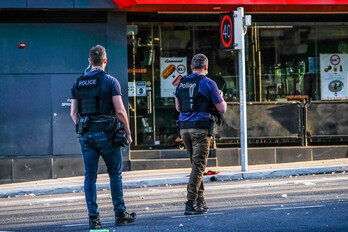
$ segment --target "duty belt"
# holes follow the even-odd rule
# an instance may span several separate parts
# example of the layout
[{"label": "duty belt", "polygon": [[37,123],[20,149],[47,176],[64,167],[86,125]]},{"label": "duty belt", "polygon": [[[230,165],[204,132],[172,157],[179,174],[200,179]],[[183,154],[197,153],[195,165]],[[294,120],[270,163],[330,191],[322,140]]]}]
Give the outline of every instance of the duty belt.
[{"label": "duty belt", "polygon": [[106,131],[110,131],[112,130],[112,126],[111,123],[92,123],[89,125],[88,132],[97,132]]},{"label": "duty belt", "polygon": [[207,121],[180,121],[179,124],[180,129],[193,129],[191,128],[198,129],[210,129],[210,126],[211,122]]}]

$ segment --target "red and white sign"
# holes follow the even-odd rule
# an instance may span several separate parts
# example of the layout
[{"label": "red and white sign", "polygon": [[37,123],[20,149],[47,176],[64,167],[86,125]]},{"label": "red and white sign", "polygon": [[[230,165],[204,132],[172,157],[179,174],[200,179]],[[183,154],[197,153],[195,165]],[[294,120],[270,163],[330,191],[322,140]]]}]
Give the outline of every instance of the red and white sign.
[{"label": "red and white sign", "polygon": [[340,57],[337,55],[335,54],[331,56],[330,59],[330,63],[333,65],[338,65],[340,62]]},{"label": "red and white sign", "polygon": [[161,57],[160,59],[161,87],[161,97],[175,97],[174,92],[175,94],[176,87],[179,83],[182,77],[187,75],[187,57]]},{"label": "red and white sign", "polygon": [[320,63],[321,85],[321,100],[325,100],[348,99],[348,54],[320,54]]},{"label": "red and white sign", "polygon": [[231,14],[224,14],[220,16],[220,36],[221,48],[224,49],[233,49],[234,47],[234,32],[233,17],[233,13],[229,13]]}]

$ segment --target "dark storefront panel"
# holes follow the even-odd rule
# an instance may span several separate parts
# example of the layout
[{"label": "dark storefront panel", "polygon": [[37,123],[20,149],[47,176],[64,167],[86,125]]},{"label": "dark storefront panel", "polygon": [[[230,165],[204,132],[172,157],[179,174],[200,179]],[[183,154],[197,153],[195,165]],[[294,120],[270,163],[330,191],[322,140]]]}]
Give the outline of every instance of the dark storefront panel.
[{"label": "dark storefront panel", "polygon": [[[96,44],[106,44],[106,24],[94,23],[81,24],[71,23],[54,23],[50,24],[32,23],[6,23],[0,25],[0,45],[2,52],[0,57],[6,64],[0,72],[4,73],[1,77],[2,114],[0,116],[3,123],[0,130],[1,134],[1,150],[0,155],[22,156],[31,155],[45,155],[80,154],[78,140],[74,132],[74,127],[70,115],[70,102],[71,94],[70,90],[74,81],[88,65],[88,50]],[[27,46],[23,49],[17,48],[18,42],[25,42]],[[34,73],[42,75],[28,75],[28,73]],[[10,75],[13,74],[23,73],[23,75]],[[60,73],[71,73],[69,74],[58,74]]]},{"label": "dark storefront panel", "polygon": [[[0,55],[0,59],[7,64],[0,70],[0,73],[80,73],[85,69],[88,64],[88,52],[90,48],[96,44],[105,44],[105,24],[42,24],[38,23],[26,24],[18,24],[6,23],[0,25],[0,48],[2,51]],[[18,49],[18,43],[23,42],[27,45],[24,49]]]},{"label": "dark storefront panel", "polygon": [[[0,105],[1,109],[0,118],[1,122],[0,129],[0,183],[5,183],[71,176],[78,175],[83,175],[83,161],[81,156],[80,146],[74,130],[74,126],[70,117],[71,89],[74,82],[83,72],[88,65],[88,57],[89,49],[97,44],[105,45],[108,55],[108,62],[107,71],[117,77],[122,87],[125,105],[127,109],[127,77],[126,40],[125,34],[126,28],[126,18],[124,13],[115,14],[102,11],[89,12],[85,11],[76,12],[68,11],[5,11],[0,13],[0,47],[2,51],[0,58],[4,65],[0,72]],[[129,149],[123,149],[123,170],[129,170]],[[99,173],[106,173],[106,165],[100,161],[99,168]],[[26,46],[23,50],[18,47],[20,42],[24,42]],[[84,1],[85,5],[91,1]]]},{"label": "dark storefront panel", "polygon": [[[1,103],[7,114],[1,114],[4,124],[0,131],[2,144],[1,155],[45,155],[80,154],[78,140],[74,132],[74,127],[70,115],[70,101],[72,84],[88,65],[88,53],[90,48],[97,44],[106,45],[106,25],[99,23],[88,23],[84,24],[70,23],[53,23],[49,24],[35,23],[5,23],[0,25],[0,46],[2,50],[0,57],[6,64],[0,72],[5,73],[1,79],[1,95],[5,97]],[[18,42],[25,42],[27,46],[23,49],[17,48]],[[23,75],[6,75],[8,73],[23,73]],[[42,75],[24,75],[29,73],[34,73]]]},{"label": "dark storefront panel", "polygon": [[74,0],[74,8],[84,8],[89,9],[93,8],[100,9],[113,9],[117,8],[117,4],[115,4],[115,2],[111,0],[97,0],[99,1],[91,0]]},{"label": "dark storefront panel", "polygon": [[71,89],[72,85],[78,76],[73,74],[65,75],[52,75],[52,121],[53,155],[61,155],[80,154],[81,152],[74,126],[72,119],[70,117],[70,107]]},{"label": "dark storefront panel", "polygon": [[[287,144],[290,145],[300,145],[302,140],[301,137],[302,131],[302,110],[300,105],[296,103],[248,103],[247,108],[247,125],[248,141],[250,145],[261,146],[274,146]],[[217,144],[223,146],[236,144],[240,145],[240,125],[239,104],[228,104],[227,112],[224,114],[225,118],[225,124],[218,128]]]},{"label": "dark storefront panel", "polygon": [[348,144],[348,102],[313,102],[307,105],[307,130],[308,144],[312,145],[325,144],[331,145],[338,144]]},{"label": "dark storefront panel", "polygon": [[73,5],[73,0],[48,0],[50,1],[44,0],[27,0],[27,7],[30,8],[72,8],[74,4]]},{"label": "dark storefront panel", "polygon": [[51,134],[51,81],[49,75],[0,75],[0,90],[1,96],[0,107],[1,111],[0,118],[0,155],[9,156],[46,155],[52,153]]}]

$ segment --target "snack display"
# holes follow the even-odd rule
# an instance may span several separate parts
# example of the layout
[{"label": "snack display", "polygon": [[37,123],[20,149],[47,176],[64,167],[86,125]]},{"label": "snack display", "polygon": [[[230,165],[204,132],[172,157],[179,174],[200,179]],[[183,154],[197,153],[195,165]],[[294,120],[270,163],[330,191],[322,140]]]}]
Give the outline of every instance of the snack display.
[{"label": "snack display", "polygon": [[163,77],[161,78],[167,79],[176,69],[175,65],[171,64],[165,68],[162,72],[161,76]]}]

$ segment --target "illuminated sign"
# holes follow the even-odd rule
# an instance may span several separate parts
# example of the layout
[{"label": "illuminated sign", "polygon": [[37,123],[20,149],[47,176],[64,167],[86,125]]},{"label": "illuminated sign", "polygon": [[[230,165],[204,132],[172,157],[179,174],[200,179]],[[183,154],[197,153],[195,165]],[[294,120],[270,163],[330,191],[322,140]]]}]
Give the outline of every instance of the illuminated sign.
[{"label": "illuminated sign", "polygon": [[230,14],[224,14],[220,15],[220,39],[221,49],[234,49],[234,20],[233,13],[228,13]]}]

